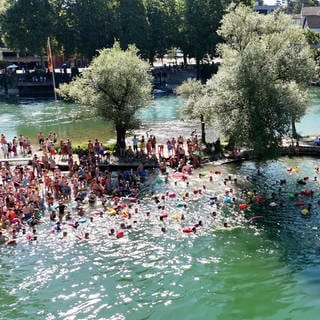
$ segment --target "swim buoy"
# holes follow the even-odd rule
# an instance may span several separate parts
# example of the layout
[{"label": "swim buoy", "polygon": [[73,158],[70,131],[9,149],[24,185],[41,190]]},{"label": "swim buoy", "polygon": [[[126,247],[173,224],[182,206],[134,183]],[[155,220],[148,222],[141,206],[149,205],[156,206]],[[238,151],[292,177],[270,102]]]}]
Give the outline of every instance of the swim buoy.
[{"label": "swim buoy", "polygon": [[162,184],[164,182],[163,179],[162,179],[159,177],[156,178],[156,183],[158,184]]},{"label": "swim buoy", "polygon": [[30,241],[31,240],[33,239],[33,235],[30,234],[26,236],[26,240]]},{"label": "swim buoy", "polygon": [[298,201],[297,203],[296,201],[296,206],[303,206],[304,205],[304,201]]},{"label": "swim buoy", "polygon": [[84,217],[83,217],[79,219],[79,223],[84,223],[88,220]]},{"label": "swim buoy", "polygon": [[195,189],[194,188],[193,193],[196,194],[200,193],[200,190],[199,189]]},{"label": "swim buoy", "polygon": [[193,232],[192,228],[188,227],[184,227],[182,231],[184,232],[182,233],[192,233]]},{"label": "swim buoy", "polygon": [[307,190],[304,190],[304,194],[308,196],[311,196],[313,193],[313,191],[309,189],[305,189]]},{"label": "swim buoy", "polygon": [[21,220],[18,218],[13,218],[12,221],[12,223],[16,223],[21,224]]},{"label": "swim buoy", "polygon": [[242,203],[238,205],[239,209],[241,210],[245,210],[247,208],[247,204],[243,203]]},{"label": "swim buoy", "polygon": [[171,198],[177,197],[176,196],[176,194],[174,193],[170,193],[167,195]]},{"label": "swim buoy", "polygon": [[128,200],[132,203],[136,203],[137,202],[137,198],[131,198]]},{"label": "swim buoy", "polygon": [[292,199],[296,196],[292,193],[289,193],[288,196],[288,198]]},{"label": "swim buoy", "polygon": [[121,230],[116,233],[116,238],[118,239],[123,237],[124,235],[124,231]]},{"label": "swim buoy", "polygon": [[109,215],[116,215],[117,213],[117,211],[116,210],[112,208],[108,208],[108,211]]},{"label": "swim buoy", "polygon": [[224,203],[231,203],[232,201],[233,200],[229,197],[225,197],[223,200]]},{"label": "swim buoy", "polygon": [[166,213],[163,214],[159,217],[164,218],[168,218],[168,214]]},{"label": "swim buoy", "polygon": [[266,199],[264,197],[260,196],[256,196],[256,198],[255,198],[257,202],[264,202]]},{"label": "swim buoy", "polygon": [[172,177],[177,179],[185,177],[183,176],[185,175],[181,172],[177,172],[173,173]]},{"label": "swim buoy", "polygon": [[304,215],[308,215],[309,214],[309,210],[305,208],[301,210],[301,214]]},{"label": "swim buoy", "polygon": [[181,219],[180,218],[180,215],[178,214],[174,214],[172,217],[172,219],[177,220]]},{"label": "swim buoy", "polygon": [[182,207],[186,204],[183,202],[178,202],[176,205],[176,207]]}]

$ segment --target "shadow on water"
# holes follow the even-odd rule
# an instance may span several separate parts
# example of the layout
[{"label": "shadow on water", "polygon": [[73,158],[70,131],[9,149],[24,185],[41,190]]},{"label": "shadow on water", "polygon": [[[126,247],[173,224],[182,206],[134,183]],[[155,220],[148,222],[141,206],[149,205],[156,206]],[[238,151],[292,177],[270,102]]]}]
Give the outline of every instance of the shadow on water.
[{"label": "shadow on water", "polygon": [[[269,161],[256,163],[252,162],[246,162],[235,167],[234,170],[247,177],[248,185],[243,186],[248,192],[256,190],[257,195],[265,197],[266,201],[262,203],[255,201],[252,206],[252,210],[255,215],[263,216],[263,218],[257,222],[264,230],[270,239],[277,242],[283,258],[285,262],[295,270],[303,269],[307,266],[320,264],[320,242],[319,235],[320,225],[319,221],[320,207],[320,189],[318,180],[314,168],[317,164],[317,160],[310,158],[297,158],[293,159],[283,158],[277,161]],[[302,214],[302,210],[306,209],[311,205],[310,213]],[[313,195],[306,195],[304,191],[312,189]],[[298,180],[302,180],[304,184],[297,183]],[[298,172],[294,172],[294,168],[298,168]]]}]

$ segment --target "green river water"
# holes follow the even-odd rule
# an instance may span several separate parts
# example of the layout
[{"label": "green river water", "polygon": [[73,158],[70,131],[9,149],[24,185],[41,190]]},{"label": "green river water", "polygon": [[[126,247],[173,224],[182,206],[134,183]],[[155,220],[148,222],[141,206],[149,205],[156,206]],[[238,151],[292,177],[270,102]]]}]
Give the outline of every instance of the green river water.
[{"label": "green river water", "polygon": [[[50,232],[50,223],[45,219],[38,231],[38,242],[27,243],[22,237],[16,247],[0,246],[0,319],[188,319],[301,319],[308,320],[318,319],[320,310],[319,294],[320,290],[320,204],[320,189],[318,181],[313,181],[314,167],[319,161],[312,158],[298,158],[290,159],[285,157],[278,160],[259,163],[249,162],[221,167],[222,175],[215,175],[212,183],[208,178],[211,167],[201,169],[201,179],[198,171],[194,173],[189,185],[182,181],[175,184],[171,177],[168,184],[156,183],[156,173],[150,173],[144,188],[145,198],[139,207],[139,211],[134,217],[137,222],[124,238],[115,241],[106,235],[106,230],[117,222],[105,217],[94,218],[93,223],[86,223],[82,228],[90,231],[90,241],[78,241],[71,235],[66,240]],[[75,106],[52,102],[37,102],[30,100],[15,104],[1,104],[0,129],[10,137],[21,133],[35,137],[38,131],[57,131],[60,137],[72,136],[74,140],[97,137],[107,139],[112,136],[112,129],[97,120],[70,121],[79,112]],[[139,134],[151,127],[154,133],[160,140],[172,135],[188,134],[199,124],[176,121],[181,102],[174,97],[158,99],[154,106],[140,113],[140,117],[143,121]],[[159,211],[148,197],[151,191],[161,194],[174,191],[179,197],[185,192],[194,190],[206,186],[197,202],[189,201],[186,209],[177,208],[175,199],[166,199],[166,209],[170,216],[175,213],[186,214],[186,222],[169,219],[163,222],[159,221]],[[240,190],[255,190],[268,199],[263,203],[256,203],[243,213],[239,211],[236,204],[223,203],[225,187],[233,187],[235,196],[247,202],[248,198]],[[320,109],[318,98],[314,93],[311,115],[307,115],[298,126],[298,130],[304,134],[319,132]],[[300,214],[300,209],[290,197],[291,193],[303,191],[306,187],[315,191],[313,197],[299,195],[299,200],[312,204],[311,214],[305,217]],[[186,224],[196,223],[200,218],[204,224],[195,235],[183,234],[180,229]],[[238,179],[238,185],[224,186],[223,180],[230,175]],[[218,196],[220,207],[215,209],[209,202],[212,195]],[[307,185],[302,187],[296,183],[298,178],[308,176]],[[300,169],[299,173],[288,173],[287,168],[296,166]],[[249,222],[250,216],[261,216],[254,224]],[[286,179],[286,184],[280,187],[278,179]],[[167,227],[167,233],[161,233],[160,226]],[[210,214],[214,209],[217,213],[215,218]],[[224,222],[228,222],[229,228],[222,227]],[[275,207],[269,205],[273,202],[277,203]],[[146,218],[148,209],[152,213]],[[271,200],[273,191],[276,199]]]}]

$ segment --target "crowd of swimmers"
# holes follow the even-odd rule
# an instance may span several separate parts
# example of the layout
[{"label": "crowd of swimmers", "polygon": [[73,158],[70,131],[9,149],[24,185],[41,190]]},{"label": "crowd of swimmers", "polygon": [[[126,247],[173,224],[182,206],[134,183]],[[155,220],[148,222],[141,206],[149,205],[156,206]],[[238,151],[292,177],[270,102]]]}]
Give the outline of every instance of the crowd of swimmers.
[{"label": "crowd of swimmers", "polygon": [[[42,149],[44,158],[40,159],[34,154],[31,165],[22,165],[10,166],[9,161],[3,162],[0,167],[0,241],[16,245],[18,237],[22,235],[29,241],[38,240],[38,225],[45,221],[50,224],[50,233],[62,233],[65,238],[72,229],[79,240],[91,237],[89,232],[77,233],[81,226],[94,220],[110,222],[106,228],[106,234],[111,237],[118,238],[125,236],[127,230],[138,224],[142,213],[146,219],[155,219],[161,233],[166,233],[169,227],[168,221],[173,221],[180,226],[183,233],[193,233],[216,220],[221,212],[221,206],[234,206],[237,218],[244,218],[243,212],[253,205],[266,203],[270,208],[281,204],[277,200],[287,179],[279,179],[279,193],[273,192],[269,198],[253,189],[242,188],[241,184],[248,184],[249,180],[239,184],[239,179],[230,175],[225,179],[220,170],[213,170],[195,175],[192,163],[187,163],[192,155],[199,151],[197,137],[190,137],[185,141],[181,136],[167,140],[166,146],[169,157],[165,159],[165,167],[159,167],[164,175],[150,178],[142,163],[135,169],[112,172],[107,169],[100,169],[98,158],[102,161],[105,156],[101,151],[101,143],[96,139],[88,142],[88,152],[82,155],[79,162],[70,162],[69,171],[64,172],[56,165],[46,161],[45,156],[49,159],[54,158],[48,147],[55,139],[40,137],[38,147]],[[313,190],[304,186],[313,179],[297,178],[297,184],[305,188],[302,192],[289,194],[301,209],[301,214],[305,216],[311,213],[312,205],[305,198],[314,196]],[[199,201],[209,216],[201,218],[192,212],[199,210]],[[210,186],[219,185],[223,191],[217,195],[210,190]],[[70,140],[60,142],[65,145],[68,158],[73,156],[69,148]],[[132,146],[133,152],[145,152],[142,144]],[[299,168],[287,168],[287,174],[299,174]],[[156,143],[150,152],[154,154],[162,149]],[[229,227],[229,223],[223,219],[219,221],[225,229]],[[261,218],[253,216],[248,220],[253,222]],[[174,165],[169,164],[172,158],[176,159]],[[319,173],[319,168],[315,166],[315,172]],[[146,196],[145,188],[151,192]],[[187,153],[182,151],[186,145]],[[151,185],[149,179],[154,179]],[[152,136],[147,138],[156,139]],[[198,206],[196,210],[193,206]]]},{"label": "crowd of swimmers", "polygon": [[[73,160],[71,139],[58,140],[57,133],[51,132],[46,136],[41,132],[37,135],[38,145],[33,148],[42,151],[41,155],[34,154],[30,165],[19,165],[13,166],[8,163],[12,156],[32,154],[32,147],[30,139],[21,135],[9,142],[5,135],[1,134],[1,146],[4,156],[8,161],[3,162],[0,167],[0,229],[5,231],[6,236],[10,244],[15,244],[16,235],[21,231],[30,240],[37,239],[36,232],[36,227],[42,220],[45,213],[50,212],[50,220],[60,226],[65,218],[70,220],[70,204],[75,201],[76,218],[82,217],[85,213],[83,203],[95,203],[98,199],[104,208],[111,204],[117,214],[119,211],[118,202],[113,199],[122,198],[138,199],[141,187],[146,178],[147,172],[144,168],[143,162],[134,170],[120,170],[116,172],[109,172],[109,170],[101,170],[99,165],[104,161],[107,165],[110,155],[107,155],[101,142],[97,139],[88,141],[87,152],[78,147],[76,151],[79,156],[79,162]],[[182,136],[170,139],[166,142],[167,158],[165,157],[163,144],[158,144],[154,135],[149,135],[147,131],[147,140],[145,141],[143,135],[139,141],[135,135],[132,139],[132,145],[124,152],[129,157],[132,151],[136,157],[140,154],[149,158],[160,158],[166,161],[165,166],[161,168],[162,173],[166,173],[166,164],[181,172],[187,161],[199,150],[197,146],[197,136],[187,139],[187,153],[184,148],[184,140]],[[68,172],[62,172],[57,165],[56,158],[57,156],[68,161]],[[1,231],[1,241],[4,241],[4,232]],[[5,145],[11,145],[7,154]],[[59,155],[56,148],[58,141],[59,141]],[[186,173],[191,173],[191,169],[182,171]],[[61,226],[55,227],[60,230]],[[113,200],[110,203],[110,196]]]}]

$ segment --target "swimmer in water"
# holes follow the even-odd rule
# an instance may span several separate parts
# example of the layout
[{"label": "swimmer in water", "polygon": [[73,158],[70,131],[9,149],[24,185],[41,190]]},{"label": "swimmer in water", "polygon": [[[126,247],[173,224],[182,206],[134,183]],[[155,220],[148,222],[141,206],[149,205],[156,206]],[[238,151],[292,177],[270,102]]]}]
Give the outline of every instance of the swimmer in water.
[{"label": "swimmer in water", "polygon": [[2,244],[6,242],[7,240],[5,236],[3,234],[1,230],[0,232],[0,244]]}]

